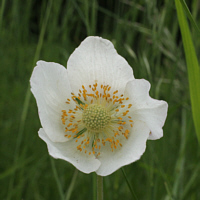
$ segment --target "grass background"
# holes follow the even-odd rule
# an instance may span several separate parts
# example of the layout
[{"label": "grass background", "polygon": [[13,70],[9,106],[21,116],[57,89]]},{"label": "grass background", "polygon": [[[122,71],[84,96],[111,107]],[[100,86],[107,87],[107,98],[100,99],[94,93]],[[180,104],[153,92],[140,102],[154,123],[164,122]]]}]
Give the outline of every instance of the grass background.
[{"label": "grass background", "polygon": [[[38,118],[36,102],[29,90],[29,80],[36,61],[41,60],[57,62],[65,66],[69,56],[85,37],[89,35],[98,35],[113,42],[119,54],[126,58],[133,69],[135,78],[145,78],[151,82],[151,89],[150,93],[153,98],[162,99],[168,102],[169,106],[168,116],[164,129],[164,137],[156,141],[148,141],[146,151],[140,160],[124,168],[138,200],[176,200],[187,199],[196,200],[200,199],[200,151],[195,132],[192,116],[189,93],[188,77],[181,36],[174,1],[170,0],[131,0],[67,0],[45,0],[41,1],[31,0],[20,1],[0,0],[0,89],[1,93],[0,104],[0,188],[0,199],[10,200],[15,199],[39,199],[43,200],[68,199],[71,192],[71,199],[95,199],[95,173],[87,175],[76,171],[72,165],[64,161],[50,158],[47,152],[46,144],[38,137],[37,132],[41,126]],[[125,180],[122,172],[119,170],[104,179],[104,193],[105,199],[113,200],[124,199],[133,199]],[[200,26],[200,2],[196,0],[186,1],[196,22]],[[200,55],[200,40],[199,33],[191,26],[191,31],[197,55]]]}]

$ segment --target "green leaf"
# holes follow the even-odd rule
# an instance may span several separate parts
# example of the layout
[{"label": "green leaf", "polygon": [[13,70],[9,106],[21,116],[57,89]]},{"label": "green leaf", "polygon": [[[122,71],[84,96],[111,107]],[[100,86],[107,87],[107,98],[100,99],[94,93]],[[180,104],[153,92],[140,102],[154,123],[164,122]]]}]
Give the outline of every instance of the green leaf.
[{"label": "green leaf", "polygon": [[191,23],[197,32],[200,34],[200,30],[191,13],[185,1],[186,0],[180,0],[181,3],[183,8],[189,19]]},{"label": "green leaf", "polygon": [[197,136],[199,143],[200,141],[200,71],[198,62],[193,43],[191,37],[191,35],[187,21],[183,11],[182,5],[179,0],[175,0],[179,24],[181,31],[182,38],[183,42],[186,59],[188,74],[189,85],[190,91],[190,96],[192,109],[193,119]]}]

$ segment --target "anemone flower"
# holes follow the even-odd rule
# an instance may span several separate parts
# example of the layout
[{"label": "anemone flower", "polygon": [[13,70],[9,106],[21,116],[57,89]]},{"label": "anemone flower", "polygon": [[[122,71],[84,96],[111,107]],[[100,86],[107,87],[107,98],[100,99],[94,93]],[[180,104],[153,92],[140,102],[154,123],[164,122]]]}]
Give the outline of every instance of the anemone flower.
[{"label": "anemone flower", "polygon": [[161,138],[163,134],[162,128],[166,119],[168,106],[165,101],[152,99],[149,95],[150,83],[143,79],[135,79],[133,75],[133,71],[125,59],[118,54],[110,41],[97,37],[87,37],[71,55],[67,64],[67,69],[58,63],[39,61],[34,69],[30,80],[31,86],[31,90],[36,99],[39,112],[39,116],[42,127],[39,131],[39,137],[46,142],[49,153],[52,157],[62,159],[68,161],[81,171],[85,173],[95,172],[101,176],[109,175],[121,167],[129,164],[139,159],[145,150],[147,139],[153,140]]}]

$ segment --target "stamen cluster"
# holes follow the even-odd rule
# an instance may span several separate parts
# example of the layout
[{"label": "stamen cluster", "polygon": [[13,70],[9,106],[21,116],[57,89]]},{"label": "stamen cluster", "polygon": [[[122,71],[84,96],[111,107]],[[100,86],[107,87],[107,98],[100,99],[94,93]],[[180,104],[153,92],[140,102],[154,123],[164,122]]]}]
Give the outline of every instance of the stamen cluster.
[{"label": "stamen cluster", "polygon": [[[72,95],[71,99],[77,104],[72,111],[72,109],[67,110],[62,110],[62,114],[61,118],[62,122],[65,127],[66,137],[74,139],[77,144],[77,149],[81,152],[88,153],[89,155],[93,154],[98,157],[102,152],[101,147],[104,146],[110,145],[112,153],[118,147],[122,147],[122,145],[129,136],[130,130],[133,126],[133,121],[128,114],[132,104],[128,104],[129,97],[124,98],[122,94],[118,96],[118,90],[112,91],[111,87],[107,85],[102,85],[98,86],[96,82],[95,84],[87,86],[87,90],[83,84],[78,94],[71,93]],[[67,98],[66,104],[71,104],[71,100]]]},{"label": "stamen cluster", "polygon": [[82,118],[83,122],[88,129],[90,129],[95,132],[102,130],[109,122],[111,117],[110,117],[108,112],[102,105],[92,104],[91,104],[83,111]]}]

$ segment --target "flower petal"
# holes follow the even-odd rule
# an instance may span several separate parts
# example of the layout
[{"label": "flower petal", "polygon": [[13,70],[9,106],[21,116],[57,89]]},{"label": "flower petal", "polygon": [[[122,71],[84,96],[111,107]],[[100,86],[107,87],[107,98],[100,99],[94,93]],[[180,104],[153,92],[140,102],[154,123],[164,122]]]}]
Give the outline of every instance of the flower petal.
[{"label": "flower petal", "polygon": [[74,165],[76,168],[85,173],[89,173],[95,171],[99,168],[100,164],[100,162],[96,159],[95,159],[94,155],[87,155],[83,153],[80,153],[75,147],[75,140],[73,140],[66,142],[52,142],[48,137],[44,130],[44,129],[41,128],[38,133],[39,133],[39,137],[46,142],[48,149],[49,153],[52,157],[62,159],[67,161]]},{"label": "flower petal", "polygon": [[80,45],[72,54],[69,59],[67,64],[67,68],[69,75],[70,82],[73,87],[73,92],[77,92],[82,86],[82,85],[87,86],[96,83],[110,86],[114,89],[118,89],[120,93],[123,93],[125,86],[127,82],[134,79],[132,68],[129,65],[126,60],[117,53],[113,45],[109,40],[103,39],[99,37],[95,37],[91,36],[86,38]]},{"label": "flower petal", "polygon": [[[121,167],[129,164],[139,159],[144,152],[146,147],[146,141],[149,135],[149,129],[144,123],[140,121],[136,121],[129,134],[129,137],[123,145],[122,147],[118,147],[113,153],[111,150],[105,149],[102,148],[102,152],[99,158],[101,164],[99,168],[96,172],[97,174],[102,176],[106,176],[112,173]],[[120,148],[122,149],[117,149]]]},{"label": "flower petal", "polygon": [[63,142],[68,140],[68,138],[64,137],[65,133],[65,130],[61,120],[62,110],[66,108],[66,101],[71,95],[71,88],[69,82],[67,71],[64,67],[58,64],[49,62],[39,61],[34,69],[30,80],[31,86],[31,90],[36,99],[38,107],[40,119],[42,126],[50,139],[55,142]]},{"label": "flower petal", "polygon": [[144,122],[149,128],[151,132],[148,139],[152,139],[153,140],[161,138],[163,136],[163,132],[162,128],[166,119],[167,113],[168,105],[165,101],[159,100],[154,99],[149,96],[150,84],[149,82],[143,79],[133,79],[135,80],[129,82],[126,87],[125,95],[129,97],[129,102],[127,102],[133,105],[131,109],[130,110],[130,115],[132,116],[132,120],[140,120]]}]

